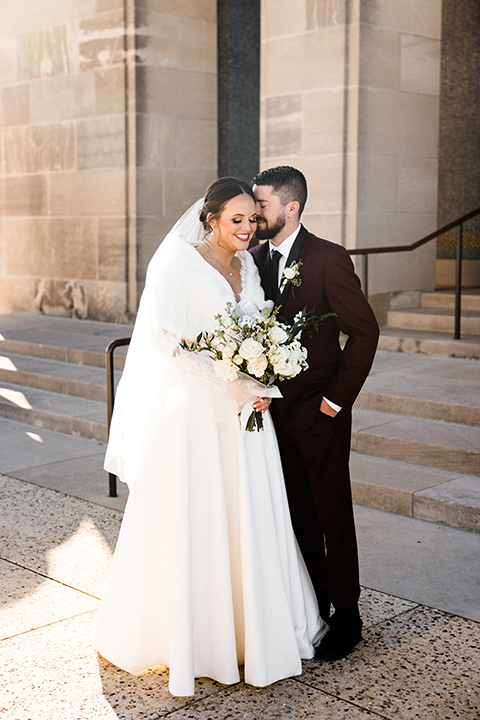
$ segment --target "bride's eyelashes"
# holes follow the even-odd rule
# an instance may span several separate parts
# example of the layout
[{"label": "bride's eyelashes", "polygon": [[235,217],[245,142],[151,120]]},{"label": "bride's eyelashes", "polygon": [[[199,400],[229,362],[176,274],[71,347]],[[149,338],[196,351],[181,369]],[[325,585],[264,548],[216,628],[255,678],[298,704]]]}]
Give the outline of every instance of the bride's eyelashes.
[{"label": "bride's eyelashes", "polygon": [[[242,219],[240,218],[235,218],[231,221],[236,224],[240,224],[242,221]],[[256,216],[252,218],[249,218],[249,222],[252,224],[256,224],[257,222],[257,220]]]}]

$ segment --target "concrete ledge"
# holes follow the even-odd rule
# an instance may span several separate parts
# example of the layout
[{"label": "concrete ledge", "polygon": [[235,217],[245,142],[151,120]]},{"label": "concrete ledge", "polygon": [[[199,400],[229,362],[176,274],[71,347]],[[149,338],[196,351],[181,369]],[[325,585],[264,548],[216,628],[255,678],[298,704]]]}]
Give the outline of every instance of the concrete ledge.
[{"label": "concrete ledge", "polygon": [[[24,356],[11,353],[5,353],[0,356],[0,382],[26,386],[57,393],[81,397],[106,403],[106,373],[104,367],[100,368],[35,357]],[[116,380],[120,380],[120,371],[116,372]]]},{"label": "concrete ledge", "polygon": [[[406,310],[392,310],[388,312],[387,319],[388,325],[390,329],[401,328],[406,328],[414,330],[444,332],[454,332],[454,314],[453,310],[435,307],[436,308],[421,308]],[[480,334],[480,317],[473,311],[462,311],[461,323],[461,327],[464,333],[471,334]]]},{"label": "concrete ledge", "polygon": [[[72,348],[66,348],[50,345],[31,343],[23,341],[4,340],[0,340],[0,352],[5,353],[12,353],[47,359],[96,367],[105,367],[105,351],[95,351]],[[120,352],[121,347],[114,357],[115,365],[115,369],[122,370],[124,366],[125,359]]]},{"label": "concrete ledge", "polygon": [[414,335],[414,331],[397,330],[397,331],[382,329],[378,349],[392,352],[407,353],[417,353],[429,355],[437,355],[455,358],[480,359],[480,338],[476,337],[471,339],[466,338],[459,340],[454,340],[450,337],[435,337],[435,333],[419,332]]},{"label": "concrete ledge", "polygon": [[400,415],[420,417],[454,423],[480,427],[480,407],[473,407],[458,405],[453,405],[448,403],[401,396],[362,391],[355,402],[355,407],[361,409],[401,414]]},{"label": "concrete ledge", "polygon": [[373,457],[352,452],[350,461],[353,501],[357,504],[398,514],[477,532],[480,532],[480,480],[476,477],[443,470],[438,470],[411,463],[377,457]]},{"label": "concrete ledge", "polygon": [[480,481],[474,477],[464,476],[416,493],[414,497],[414,517],[474,531],[480,532]]},{"label": "concrete ledge", "polygon": [[3,383],[0,392],[0,416],[8,419],[59,432],[102,441],[106,441],[107,437],[106,418],[106,407],[105,403],[78,397],[64,395],[34,388]]},{"label": "concrete ledge", "polygon": [[[454,293],[442,292],[425,292],[421,294],[421,306],[425,308],[443,308],[452,309],[455,304],[455,297]],[[480,312],[480,296],[478,292],[470,291],[470,292],[464,288],[462,292],[461,305],[462,310],[468,310]]]}]

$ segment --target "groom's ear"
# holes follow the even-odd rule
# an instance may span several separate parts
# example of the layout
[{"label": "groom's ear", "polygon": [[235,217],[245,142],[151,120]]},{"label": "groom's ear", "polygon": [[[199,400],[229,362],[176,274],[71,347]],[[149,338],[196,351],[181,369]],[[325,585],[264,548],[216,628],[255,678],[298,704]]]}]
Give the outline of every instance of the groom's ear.
[{"label": "groom's ear", "polygon": [[292,217],[297,213],[299,213],[300,207],[300,203],[297,201],[292,201],[287,204],[287,213],[288,217]]}]

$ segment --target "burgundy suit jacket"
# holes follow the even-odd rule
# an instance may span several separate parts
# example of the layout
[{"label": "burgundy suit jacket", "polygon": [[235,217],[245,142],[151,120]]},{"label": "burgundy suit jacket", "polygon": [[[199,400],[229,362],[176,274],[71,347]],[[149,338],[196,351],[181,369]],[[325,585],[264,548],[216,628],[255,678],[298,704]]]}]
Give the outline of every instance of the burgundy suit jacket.
[{"label": "burgundy suit jacket", "polygon": [[[282,293],[277,295],[274,305],[281,306],[280,315],[290,322],[298,311],[304,308],[314,309],[317,316],[331,312],[337,315],[326,320],[308,337],[304,335],[302,341],[308,351],[308,369],[292,379],[278,383],[284,399],[276,401],[277,410],[287,424],[300,430],[312,426],[318,417],[320,403],[323,396],[344,408],[352,406],[370,370],[377,346],[379,331],[375,316],[362,291],[349,254],[342,246],[318,237],[310,233],[302,226],[287,260],[287,266],[299,259],[303,262],[300,271],[301,286],[296,287],[288,283]],[[268,242],[251,249],[263,283],[268,263]],[[340,330],[349,337],[342,351],[339,343]]]}]

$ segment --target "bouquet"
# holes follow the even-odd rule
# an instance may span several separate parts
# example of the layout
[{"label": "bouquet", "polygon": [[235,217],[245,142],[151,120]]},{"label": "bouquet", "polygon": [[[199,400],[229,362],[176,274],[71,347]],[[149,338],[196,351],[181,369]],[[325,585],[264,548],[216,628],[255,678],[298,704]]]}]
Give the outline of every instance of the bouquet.
[{"label": "bouquet", "polygon": [[[218,378],[227,382],[248,381],[254,395],[265,397],[282,396],[273,382],[293,378],[308,367],[306,349],[300,342],[301,334],[311,328],[317,328],[319,323],[328,315],[317,318],[312,311],[301,310],[295,317],[291,325],[277,318],[279,308],[272,309],[266,308],[251,315],[240,315],[235,311],[232,303],[228,303],[224,312],[215,316],[217,324],[213,332],[201,332],[193,342],[181,341],[180,346],[183,350],[199,352],[204,350],[213,360],[215,373]],[[263,430],[263,418],[261,412],[253,410],[247,421],[246,431]],[[252,387],[252,379],[257,387]]]}]

